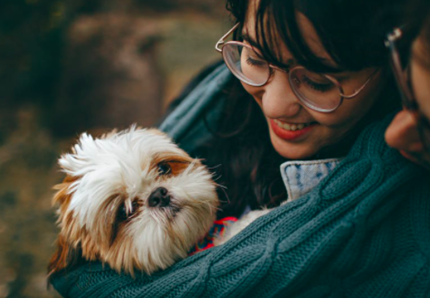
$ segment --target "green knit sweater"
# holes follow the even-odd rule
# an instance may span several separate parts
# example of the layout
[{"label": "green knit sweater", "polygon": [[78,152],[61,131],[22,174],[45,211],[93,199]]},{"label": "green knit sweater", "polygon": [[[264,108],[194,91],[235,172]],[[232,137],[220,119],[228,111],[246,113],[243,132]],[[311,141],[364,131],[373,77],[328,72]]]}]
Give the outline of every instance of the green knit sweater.
[{"label": "green knit sweater", "polygon": [[356,142],[347,157],[312,191],[299,199],[277,208],[267,215],[256,220],[241,233],[225,244],[197,254],[179,262],[167,270],[158,272],[150,276],[140,275],[135,278],[125,275],[121,275],[97,262],[92,262],[54,276],[52,282],[56,290],[66,297],[284,297],[430,297],[430,179],[429,174],[405,160],[395,150],[388,148],[384,141],[384,134],[389,118],[366,128]]}]

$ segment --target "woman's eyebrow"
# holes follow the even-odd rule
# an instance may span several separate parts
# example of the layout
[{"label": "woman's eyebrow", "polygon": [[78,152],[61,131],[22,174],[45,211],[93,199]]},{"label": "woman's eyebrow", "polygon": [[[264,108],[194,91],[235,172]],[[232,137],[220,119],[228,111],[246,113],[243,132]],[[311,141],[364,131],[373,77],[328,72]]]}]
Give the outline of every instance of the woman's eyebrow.
[{"label": "woman's eyebrow", "polygon": [[333,77],[339,81],[343,81],[349,79],[349,75],[348,74],[344,72],[339,72],[341,73],[335,73],[329,74]]},{"label": "woman's eyebrow", "polygon": [[242,32],[241,37],[242,35],[242,39],[246,41],[253,47],[257,48],[257,49],[259,48],[259,44],[246,33],[244,32]]},{"label": "woman's eyebrow", "polygon": [[[260,49],[259,44],[251,37],[246,32],[242,32],[241,36],[243,40],[250,44],[253,48]],[[330,60],[325,57],[319,56],[314,56],[319,60],[320,60],[322,64],[331,66],[334,70],[336,67],[331,60]],[[348,75],[344,74],[345,71],[341,70],[337,71],[333,72],[333,73],[339,80],[343,80],[348,78]],[[289,59],[284,67],[293,67],[297,65],[297,64],[294,59]]]},{"label": "woman's eyebrow", "polygon": [[[250,44],[253,48],[260,49],[259,44],[245,32],[244,33],[243,31],[241,35],[243,40]],[[294,59],[291,58],[287,60],[288,61],[281,66],[284,68],[290,68],[296,65],[296,63]]]}]

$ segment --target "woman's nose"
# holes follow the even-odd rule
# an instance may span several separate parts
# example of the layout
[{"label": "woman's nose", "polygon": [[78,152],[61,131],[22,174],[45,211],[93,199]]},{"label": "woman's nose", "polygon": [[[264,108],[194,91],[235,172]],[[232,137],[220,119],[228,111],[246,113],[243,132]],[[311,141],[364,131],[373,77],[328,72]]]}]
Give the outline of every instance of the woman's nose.
[{"label": "woman's nose", "polygon": [[416,119],[411,112],[405,110],[401,110],[395,117],[390,125],[387,129],[385,134],[385,138],[389,146],[401,150],[415,152],[422,150],[422,144],[419,135],[417,127],[417,123]]},{"label": "woman's nose", "polygon": [[302,107],[299,101],[291,88],[290,84],[288,80],[288,74],[280,71],[275,70],[272,76],[269,81],[264,87],[264,93],[262,99],[262,105],[265,115],[271,118],[289,118],[293,117],[299,113]]}]

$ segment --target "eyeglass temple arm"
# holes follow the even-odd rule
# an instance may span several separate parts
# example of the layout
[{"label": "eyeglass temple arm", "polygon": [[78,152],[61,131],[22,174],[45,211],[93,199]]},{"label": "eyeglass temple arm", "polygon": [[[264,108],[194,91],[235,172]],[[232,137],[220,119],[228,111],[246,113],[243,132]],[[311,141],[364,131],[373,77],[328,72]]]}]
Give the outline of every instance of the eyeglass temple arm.
[{"label": "eyeglass temple arm", "polygon": [[216,51],[220,52],[220,53],[222,52],[222,48],[220,46],[224,44],[225,42],[224,40],[238,27],[240,23],[237,23],[223,36],[221,38],[216,44],[215,47]]},{"label": "eyeglass temple arm", "polygon": [[380,69],[378,69],[373,72],[362,86],[352,94],[350,95],[346,95],[341,92],[340,94],[343,98],[347,99],[351,99],[357,96],[367,85],[373,78],[379,70]]},{"label": "eyeglass temple arm", "polygon": [[395,28],[394,30],[387,35],[387,38],[384,43],[385,43],[385,46],[389,48],[391,47],[391,44],[395,42],[402,37],[403,33],[402,28]]},{"label": "eyeglass temple arm", "polygon": [[[399,39],[403,35],[403,31],[407,26],[407,24],[395,29],[392,32],[387,35],[387,40],[386,38],[385,43],[386,47],[391,48],[393,47],[393,43]],[[346,95],[341,93],[341,96],[346,99],[350,99],[356,96],[362,91],[374,76],[378,71],[379,70],[375,70],[375,71],[361,87],[355,92],[351,95]]]},{"label": "eyeglass temple arm", "polygon": [[402,80],[400,72],[402,70],[402,66],[400,61],[400,57],[395,46],[395,42],[401,38],[403,34],[403,28],[407,27],[407,24],[395,29],[387,35],[385,42],[385,46],[390,50],[391,54],[391,64],[397,84],[401,90],[402,103],[406,109],[413,110],[417,109],[413,99],[413,95],[407,85],[406,81]]}]

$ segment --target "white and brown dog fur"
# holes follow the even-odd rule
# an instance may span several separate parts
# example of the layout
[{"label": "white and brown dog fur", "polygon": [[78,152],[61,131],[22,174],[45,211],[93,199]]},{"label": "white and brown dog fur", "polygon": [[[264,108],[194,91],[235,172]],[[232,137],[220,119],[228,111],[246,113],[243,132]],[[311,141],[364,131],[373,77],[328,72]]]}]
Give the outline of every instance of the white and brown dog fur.
[{"label": "white and brown dog fur", "polygon": [[[206,167],[197,159],[193,159],[175,144],[163,133],[155,129],[141,129],[134,127],[120,133],[114,132],[97,139],[85,133],[81,135],[78,143],[72,149],[72,153],[63,155],[59,161],[60,167],[67,175],[63,182],[55,187],[58,191],[53,200],[59,207],[58,211],[60,232],[58,238],[58,249],[51,259],[48,269],[50,275],[74,265],[77,260],[99,260],[117,271],[133,275],[136,270],[149,274],[160,269],[165,269],[177,261],[186,257],[197,241],[205,235],[214,222],[219,201],[216,192],[216,184]],[[216,245],[222,244],[239,232],[256,218],[268,212],[268,210],[252,212],[229,229],[224,237],[216,241]]]},{"label": "white and brown dog fur", "polygon": [[50,275],[72,265],[76,259],[99,260],[108,264],[117,271],[133,274],[136,268],[149,274],[159,269],[164,269],[180,259],[185,258],[193,245],[204,236],[214,222],[218,205],[216,185],[212,180],[212,176],[199,160],[190,158],[186,153],[175,145],[166,135],[155,129],[138,129],[133,127],[127,131],[109,134],[99,139],[95,139],[86,133],[82,134],[78,143],[73,149],[73,153],[63,155],[58,162],[67,176],[63,183],[56,186],[57,192],[53,200],[60,205],[58,211],[59,216],[58,223],[61,230],[58,239],[58,249],[52,258],[48,268]]}]

